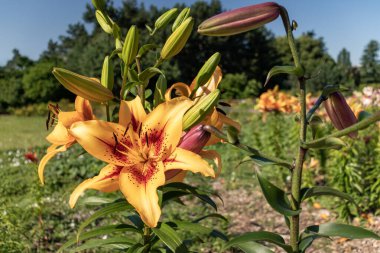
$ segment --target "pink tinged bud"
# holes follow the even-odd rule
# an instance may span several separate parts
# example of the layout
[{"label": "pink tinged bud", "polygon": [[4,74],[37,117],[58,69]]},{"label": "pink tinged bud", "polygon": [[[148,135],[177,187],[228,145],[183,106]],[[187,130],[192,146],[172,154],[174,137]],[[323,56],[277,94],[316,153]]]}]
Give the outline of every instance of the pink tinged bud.
[{"label": "pink tinged bud", "polygon": [[[343,95],[339,92],[335,92],[330,94],[328,100],[324,101],[326,111],[332,123],[336,129],[341,130],[346,128],[356,123],[357,123],[357,119],[349,106],[346,101]],[[352,132],[348,135],[352,138],[356,138],[358,134],[356,130],[356,132]]]},{"label": "pink tinged bud", "polygon": [[280,14],[281,6],[276,3],[272,2],[265,3],[259,4],[236,9],[219,14],[208,19],[201,23],[198,28],[198,31],[200,34],[212,36],[227,36],[241,33],[258,28],[276,19]]},{"label": "pink tinged bud", "polygon": [[[179,143],[178,147],[187,150],[191,151],[195,153],[200,153],[203,148],[211,137],[210,133],[203,129],[205,127],[202,125],[197,125],[189,130],[186,134],[183,135]],[[164,173],[167,181],[178,175],[178,174],[183,171],[179,169],[173,169],[175,170],[170,170]]]}]

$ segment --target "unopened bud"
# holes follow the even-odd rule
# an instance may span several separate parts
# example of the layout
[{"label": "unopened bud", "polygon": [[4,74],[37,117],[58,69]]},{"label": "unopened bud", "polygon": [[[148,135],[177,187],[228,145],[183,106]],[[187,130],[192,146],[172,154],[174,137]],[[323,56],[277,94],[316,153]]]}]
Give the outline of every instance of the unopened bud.
[{"label": "unopened bud", "polygon": [[161,58],[164,59],[169,59],[173,57],[179,53],[182,50],[190,36],[191,33],[194,25],[194,21],[192,17],[189,17],[172,33],[165,43],[161,51]]},{"label": "unopened bud", "polygon": [[174,22],[172,28],[172,32],[174,32],[182,23],[182,22],[188,18],[190,14],[190,8],[186,7],[188,8],[184,8],[177,17]]},{"label": "unopened bud", "polygon": [[102,13],[101,11],[97,10],[95,14],[96,18],[98,22],[101,27],[106,33],[111,34],[113,33],[113,22],[107,15]]},{"label": "unopened bud", "polygon": [[110,61],[109,56],[106,56],[103,63],[101,78],[101,84],[108,89],[112,91],[114,83],[114,71],[112,63]]},{"label": "unopened bud", "polygon": [[95,8],[96,9],[102,11],[105,9],[105,1],[103,0],[92,0],[92,3]]},{"label": "unopened bud", "polygon": [[95,79],[84,76],[78,74],[65,69],[59,68],[54,68],[52,72],[58,81],[67,89],[73,93],[88,100],[98,102],[105,102],[110,100],[114,98],[114,97],[111,91],[103,86],[100,82]]},{"label": "unopened bud", "polygon": [[186,112],[183,118],[183,130],[187,130],[196,125],[200,123],[210,112],[218,102],[220,95],[220,91],[217,89],[207,95],[199,99],[199,101],[192,107]]},{"label": "unopened bud", "polygon": [[[353,112],[347,103],[343,95],[339,91],[330,94],[328,100],[324,101],[326,111],[332,123],[336,129],[341,130],[346,128],[358,122]],[[352,138],[357,137],[357,131],[347,134]]]},{"label": "unopened bud", "polygon": [[280,14],[280,10],[281,6],[276,3],[272,2],[268,2],[266,3],[258,4],[236,9],[219,14],[208,19],[201,23],[198,28],[198,32],[204,35],[215,36],[228,36],[241,33],[258,28],[276,19]]},{"label": "unopened bud", "polygon": [[134,25],[132,26],[131,26],[126,36],[126,38],[123,47],[122,54],[122,58],[126,66],[128,66],[134,61],[138,51],[139,35],[139,34],[138,30],[135,25]]},{"label": "unopened bud", "polygon": [[195,79],[195,87],[193,90],[195,91],[201,86],[207,83],[210,79],[214,72],[216,68],[220,61],[221,56],[222,55],[218,52],[214,54],[207,60],[198,73]]},{"label": "unopened bud", "polygon": [[178,11],[177,8],[172,8],[164,13],[156,20],[155,25],[155,30],[161,29],[166,27],[171,20],[174,19],[174,18]]}]

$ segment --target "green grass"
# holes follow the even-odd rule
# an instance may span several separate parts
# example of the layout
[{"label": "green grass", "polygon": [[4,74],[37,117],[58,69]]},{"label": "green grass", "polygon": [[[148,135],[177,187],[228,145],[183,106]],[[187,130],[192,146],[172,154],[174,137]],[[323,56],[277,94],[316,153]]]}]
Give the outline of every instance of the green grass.
[{"label": "green grass", "polygon": [[47,132],[45,126],[45,122],[46,118],[42,117],[28,117],[5,115],[0,115],[0,141],[0,150],[17,149],[27,149],[40,146],[46,145],[48,144],[45,138]]}]

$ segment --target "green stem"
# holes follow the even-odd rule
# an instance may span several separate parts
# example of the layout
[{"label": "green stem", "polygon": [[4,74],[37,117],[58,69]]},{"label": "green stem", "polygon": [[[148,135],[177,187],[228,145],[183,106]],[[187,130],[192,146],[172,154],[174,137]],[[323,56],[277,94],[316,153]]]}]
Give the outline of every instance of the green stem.
[{"label": "green stem", "polygon": [[[144,84],[140,84],[142,85],[139,85],[138,89],[138,93],[140,97],[143,107],[145,108],[145,88]],[[140,58],[136,58],[136,63],[138,74],[140,74],[142,72]]]},{"label": "green stem", "polygon": [[275,157],[271,156],[260,151],[247,145],[238,142],[236,143],[229,142],[227,135],[218,129],[214,127],[209,125],[205,125],[203,129],[207,131],[226,142],[253,155],[257,155],[266,159],[271,160],[280,165],[289,169],[293,167],[292,163],[289,162],[285,160]]},{"label": "green stem", "polygon": [[312,116],[315,112],[326,99],[324,96],[320,96],[316,102],[313,106],[309,111],[306,116],[306,122],[309,122]]},{"label": "green stem", "polygon": [[109,122],[111,121],[110,118],[109,106],[108,101],[105,105],[106,111],[106,115],[108,123]]},{"label": "green stem", "polygon": [[338,138],[346,135],[352,132],[358,131],[364,129],[370,125],[378,121],[380,121],[380,112],[377,112],[371,116],[359,122],[339,131],[335,132],[331,134],[315,140],[304,143],[308,145],[311,144],[316,144],[320,142],[322,142],[326,139],[331,137],[335,137]]},{"label": "green stem", "polygon": [[150,250],[150,246],[151,248],[150,244],[151,230],[149,227],[145,226],[144,229],[143,239],[144,241],[144,245],[148,245],[148,247],[144,249],[144,252],[149,252]]},{"label": "green stem", "polygon": [[[301,147],[301,144],[300,145],[298,155],[296,160],[296,164],[292,174],[292,186],[291,184],[292,207],[296,210],[300,210],[300,192],[302,181],[302,173],[303,165],[305,157],[307,150]],[[300,143],[306,142],[307,121],[306,120],[306,95],[305,78],[299,78],[300,106],[301,104],[300,123]],[[300,219],[299,215],[291,216],[290,229],[290,244],[292,248],[295,253],[299,252],[298,242],[299,238],[299,227]]]}]

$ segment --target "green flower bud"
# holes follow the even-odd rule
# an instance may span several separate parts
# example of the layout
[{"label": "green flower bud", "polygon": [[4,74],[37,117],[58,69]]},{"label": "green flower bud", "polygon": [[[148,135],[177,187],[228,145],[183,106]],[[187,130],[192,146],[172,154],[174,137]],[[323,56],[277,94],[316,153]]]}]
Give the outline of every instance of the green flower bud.
[{"label": "green flower bud", "polygon": [[107,16],[109,15],[104,15],[101,11],[97,10],[96,11],[95,15],[98,22],[101,27],[106,33],[111,34],[113,33],[113,21]]},{"label": "green flower bud", "polygon": [[65,69],[59,68],[54,68],[52,72],[58,81],[67,89],[73,93],[86,99],[97,102],[105,102],[110,100],[114,98],[114,97],[111,91],[103,86],[98,80],[84,76],[78,74]]},{"label": "green flower bud", "polygon": [[174,22],[172,28],[172,32],[174,32],[182,23],[182,22],[188,18],[190,14],[190,8],[186,7],[188,8],[184,8],[177,17]]},{"label": "green flower bud", "polygon": [[96,9],[101,11],[105,10],[105,1],[103,0],[92,0],[92,3],[95,8]]},{"label": "green flower bud", "polygon": [[138,30],[135,25],[134,25],[132,26],[131,26],[126,36],[126,38],[123,47],[122,54],[122,58],[126,66],[128,66],[134,61],[138,51],[139,35],[139,34]]},{"label": "green flower bud", "polygon": [[186,112],[183,118],[183,130],[187,130],[201,122],[210,112],[218,102],[220,95],[220,91],[217,89],[203,97],[193,106]]},{"label": "green flower bud", "polygon": [[171,9],[162,14],[156,21],[155,24],[155,30],[162,29],[160,28],[165,28],[168,24],[176,15],[178,11],[177,8],[172,8],[174,9]]},{"label": "green flower bud", "polygon": [[101,84],[108,89],[112,91],[114,83],[114,71],[112,63],[110,61],[109,56],[106,56],[103,63],[101,78]]},{"label": "green flower bud", "polygon": [[166,60],[171,58],[178,54],[183,48],[189,38],[194,25],[194,21],[192,17],[189,17],[172,33],[165,43],[161,51],[161,58]]},{"label": "green flower bud", "polygon": [[213,74],[216,68],[220,61],[221,55],[218,51],[217,53],[213,54],[204,64],[198,73],[195,79],[196,86],[195,87],[193,90],[194,92],[201,86],[205,84],[206,84]]},{"label": "green flower bud", "polygon": [[[324,103],[326,111],[332,123],[336,129],[341,130],[346,128],[356,123],[357,123],[357,119],[349,106],[346,101],[343,95],[339,91],[329,94],[329,98]],[[357,137],[358,133],[357,131],[348,134],[349,137],[353,138]]]},{"label": "green flower bud", "polygon": [[280,14],[280,10],[281,6],[273,2],[269,2],[236,9],[219,14],[208,19],[201,23],[198,28],[198,32],[204,35],[215,36],[228,36],[241,33],[258,28],[276,19]]}]

